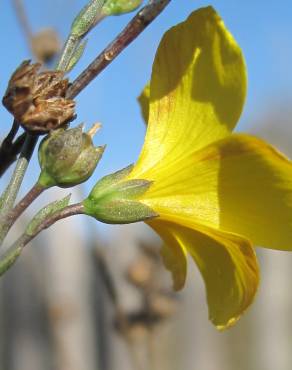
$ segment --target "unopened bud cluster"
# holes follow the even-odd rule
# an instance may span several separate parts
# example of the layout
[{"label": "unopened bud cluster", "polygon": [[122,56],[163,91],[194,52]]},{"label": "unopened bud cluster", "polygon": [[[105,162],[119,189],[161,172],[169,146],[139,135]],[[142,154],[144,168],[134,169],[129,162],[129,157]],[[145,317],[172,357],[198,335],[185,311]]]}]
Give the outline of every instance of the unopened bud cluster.
[{"label": "unopened bud cluster", "polygon": [[102,9],[103,13],[107,15],[118,15],[134,11],[136,9],[141,5],[142,1],[143,0],[107,0],[104,5]]},{"label": "unopened bud cluster", "polygon": [[15,120],[17,121],[28,131],[40,134],[44,134],[65,124],[74,119],[75,113],[74,109],[75,105],[74,101],[65,98],[66,92],[68,88],[68,80],[63,78],[64,74],[60,71],[46,71],[40,72],[41,64],[39,63],[31,64],[30,61],[24,61],[16,70],[9,81],[7,89],[2,101],[7,110],[14,115]]},{"label": "unopened bud cluster", "polygon": [[79,184],[85,181],[92,175],[104,151],[104,146],[94,147],[92,140],[92,133],[83,133],[82,126],[67,130],[61,129],[54,131],[41,142],[39,149],[39,161],[41,168],[41,173],[38,182],[41,186],[46,187],[57,186],[67,188]]}]

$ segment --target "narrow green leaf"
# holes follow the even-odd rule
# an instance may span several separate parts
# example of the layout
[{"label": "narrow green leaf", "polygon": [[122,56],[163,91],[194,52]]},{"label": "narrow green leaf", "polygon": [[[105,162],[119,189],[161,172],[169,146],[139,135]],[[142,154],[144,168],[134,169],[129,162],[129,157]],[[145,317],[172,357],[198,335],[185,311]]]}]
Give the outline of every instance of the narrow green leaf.
[{"label": "narrow green leaf", "polygon": [[74,52],[73,56],[72,56],[66,69],[66,73],[69,73],[75,66],[78,63],[82,56],[85,50],[87,43],[88,40],[87,39],[85,40],[79,44]]},{"label": "narrow green leaf", "polygon": [[34,217],[29,224],[26,229],[26,234],[29,235],[34,235],[36,231],[43,221],[50,216],[61,210],[67,206],[68,206],[71,197],[71,193],[64,198],[51,203],[40,210]]},{"label": "narrow green leaf", "polygon": [[80,12],[75,19],[72,24],[71,31],[71,35],[75,35],[73,36],[80,38],[82,37],[94,27],[100,18],[101,14],[101,10],[105,0],[91,0]]}]

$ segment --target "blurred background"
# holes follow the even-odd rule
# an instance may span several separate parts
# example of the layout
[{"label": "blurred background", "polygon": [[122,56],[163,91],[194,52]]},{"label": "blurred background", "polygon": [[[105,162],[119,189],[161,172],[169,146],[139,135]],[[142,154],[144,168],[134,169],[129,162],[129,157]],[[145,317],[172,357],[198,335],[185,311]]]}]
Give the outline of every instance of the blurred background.
[{"label": "blurred background", "polygon": [[[254,304],[236,326],[224,332],[218,332],[209,322],[204,288],[201,277],[192,262],[185,289],[179,294],[172,293],[170,277],[163,267],[159,258],[160,241],[144,224],[107,227],[83,217],[76,217],[59,223],[38,237],[26,250],[13,268],[0,280],[0,369],[9,370],[232,370],[290,370],[292,366],[292,293],[291,289],[292,269],[292,253],[257,249],[261,267],[261,285]],[[107,149],[93,179],[83,186],[73,191],[73,198],[80,200],[98,178],[136,161],[143,142],[145,129],[136,99],[150,76],[152,63],[159,41],[166,30],[184,19],[194,10],[202,6],[213,5],[222,17],[243,50],[248,68],[249,88],[247,103],[237,130],[250,132],[266,139],[288,155],[292,156],[292,107],[292,45],[292,5],[289,0],[251,1],[222,0],[218,1],[173,0],[160,17],[103,72],[77,99],[77,123],[84,122],[88,128],[95,122],[101,122],[103,126],[96,138],[96,145],[107,144]],[[21,0],[29,29],[24,29],[15,7],[17,1],[1,0],[0,5],[1,54],[0,65],[0,96],[4,93],[10,75],[23,59],[48,56],[40,46],[39,37],[49,36],[51,53],[57,52],[68,33],[72,19],[86,2],[85,0]],[[80,62],[70,75],[73,80],[129,21],[132,14],[104,20],[90,35],[86,51]],[[10,233],[9,240],[15,240],[32,214],[43,205],[68,193],[60,190],[51,190],[31,208]],[[37,179],[40,170],[35,157],[30,166],[21,194],[24,195]],[[0,111],[0,135],[5,138],[13,119],[3,107]],[[1,179],[2,190],[11,174],[11,168]],[[25,30],[34,36],[33,48]]]}]

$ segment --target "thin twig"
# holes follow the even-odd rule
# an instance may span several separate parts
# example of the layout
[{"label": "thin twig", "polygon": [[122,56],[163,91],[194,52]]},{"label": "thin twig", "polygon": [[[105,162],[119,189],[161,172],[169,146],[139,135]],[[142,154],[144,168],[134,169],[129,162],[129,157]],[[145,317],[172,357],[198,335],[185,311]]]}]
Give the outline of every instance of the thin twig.
[{"label": "thin twig", "polygon": [[[5,192],[5,197],[3,200],[1,212],[1,217],[6,217],[9,212],[13,206],[20,187],[29,162],[37,142],[39,136],[33,136],[28,134],[26,137],[21,154],[17,162],[14,172],[12,176],[9,184]],[[8,231],[6,222],[3,222],[0,226],[0,246],[3,241]]]},{"label": "thin twig", "polygon": [[[125,28],[109,46],[89,65],[73,83],[66,93],[68,98],[73,98],[77,95],[108,65],[155,19],[170,2],[172,0],[154,0],[140,10]],[[28,163],[37,142],[37,138],[26,133],[24,147],[22,154],[18,160],[15,170],[9,185],[5,192],[4,199],[2,203],[2,217],[6,217],[13,206],[16,197],[24,176]],[[0,245],[7,233],[7,222],[4,222],[0,230]]]},{"label": "thin twig", "polygon": [[74,215],[78,214],[83,213],[83,205],[80,203],[65,207],[61,210],[56,212],[42,221],[34,228],[28,228],[25,233],[21,235],[17,241],[10,246],[2,255],[0,259],[0,275],[4,274],[16,261],[25,246],[35,237],[43,230],[49,227],[59,220]]},{"label": "thin twig", "polygon": [[9,218],[13,224],[22,214],[33,201],[43,192],[46,188],[41,185],[37,182],[15,207],[13,209],[9,214]]},{"label": "thin twig", "polygon": [[9,167],[16,159],[21,150],[21,148],[24,142],[24,136],[21,141],[19,139],[21,136],[13,143],[13,141],[19,129],[19,123],[15,120],[14,120],[10,131],[6,137],[2,142],[0,148],[0,177],[2,176]]},{"label": "thin twig", "polygon": [[170,2],[172,0],[157,0],[151,2],[139,11],[133,19],[128,24],[122,32],[117,36],[115,40],[106,47],[103,51],[75,80],[67,91],[67,98],[74,98],[118,56],[132,41],[136,39],[139,34],[143,32],[148,25],[157,17]]},{"label": "thin twig", "polygon": [[34,231],[33,233],[25,233],[8,249],[11,250],[11,251],[15,249],[21,248],[22,249],[23,248],[42,231],[48,228],[53,225],[53,224],[59,220],[67,218],[76,215],[85,213],[84,212],[84,208],[82,204],[83,203],[77,203],[66,207],[47,218],[42,222],[40,224]]},{"label": "thin twig", "polygon": [[32,155],[35,146],[39,136],[34,136],[28,134],[25,141],[18,161],[7,190],[9,194],[6,198],[2,211],[5,213],[14,203],[16,196],[15,189],[18,189],[19,185],[22,181],[23,173],[27,167],[29,161]]},{"label": "thin twig", "polygon": [[45,188],[37,183],[31,188],[31,189],[14,208],[3,218],[3,222],[2,223],[0,219],[1,227],[5,229],[7,233],[8,233],[11,227],[15,222],[29,206],[46,188]]},{"label": "thin twig", "polygon": [[28,18],[25,11],[22,0],[13,0],[13,3],[15,10],[16,15],[19,21],[19,22],[24,34],[26,37],[29,45],[31,45],[31,41],[33,36],[33,33],[29,23]]},{"label": "thin twig", "polygon": [[[136,16],[132,19],[126,27],[117,37],[77,78],[72,84],[67,92],[67,98],[74,98],[96,77],[142,32],[163,10],[170,2],[172,0],[153,0],[138,12]],[[1,155],[1,147],[0,150],[0,178],[9,167],[15,160],[20,151],[21,146],[19,143],[24,143],[25,133],[19,137],[19,141],[13,143],[7,155]],[[13,0],[16,2],[20,0]]]},{"label": "thin twig", "polygon": [[102,12],[102,7],[105,1],[106,0],[92,0],[87,4],[86,4],[73,21],[71,27],[71,31],[65,43],[61,57],[57,63],[56,70],[59,70],[67,72],[70,65],[70,63],[82,41],[89,31],[99,23],[105,16]]},{"label": "thin twig", "polygon": [[1,145],[1,146],[6,147],[10,146],[12,143],[19,129],[19,123],[15,120],[14,120],[10,131],[7,136],[3,141]]},{"label": "thin twig", "polygon": [[0,150],[0,177],[3,177],[2,176],[6,171],[17,159],[18,154],[20,153],[26,138],[26,134],[24,133],[18,137],[15,141],[15,142],[10,145],[1,145]]}]

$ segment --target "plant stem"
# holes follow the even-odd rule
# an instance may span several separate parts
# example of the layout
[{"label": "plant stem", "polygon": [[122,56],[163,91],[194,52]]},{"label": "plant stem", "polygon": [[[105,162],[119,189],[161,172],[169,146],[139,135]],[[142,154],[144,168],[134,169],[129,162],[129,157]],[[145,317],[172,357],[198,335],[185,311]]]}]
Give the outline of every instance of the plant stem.
[{"label": "plant stem", "polygon": [[1,145],[1,147],[7,147],[11,145],[19,129],[19,123],[15,120],[14,120],[10,131],[7,136],[3,141]]},{"label": "plant stem", "polygon": [[23,178],[34,149],[38,139],[38,136],[34,136],[27,133],[22,149],[20,156],[18,160],[13,174],[9,184],[5,192],[6,194],[5,200],[3,202],[2,206],[1,215],[7,214],[13,206],[20,186],[22,182]]},{"label": "plant stem", "polygon": [[3,222],[1,227],[2,227],[6,230],[6,234],[8,233],[11,227],[14,223],[22,214],[35,199],[43,192],[46,188],[36,183],[31,189],[23,198],[6,216]]},{"label": "plant stem", "polygon": [[68,90],[66,96],[69,98],[74,98],[102,71],[129,45],[132,41],[136,39],[139,34],[143,32],[146,27],[157,17],[170,2],[172,0],[157,0],[151,2],[139,11],[133,19],[128,24],[125,28],[116,38],[113,42],[109,44],[95,60],[77,77]]},{"label": "plant stem", "polygon": [[[77,95],[104,69],[153,21],[163,10],[169,4],[171,0],[151,0],[149,4],[142,8],[117,37],[79,76],[73,83],[66,93],[67,98],[73,98]],[[1,200],[2,211],[1,212],[1,218],[6,217],[13,206],[21,184],[30,159],[37,142],[37,136],[32,136],[27,133],[21,154],[10,182]],[[61,69],[63,61],[70,60],[70,54],[74,48],[74,43],[79,43],[82,36],[78,38],[70,41],[68,45],[64,49],[59,62],[56,68]],[[10,223],[4,221],[0,228],[0,245],[1,245],[8,231],[6,226]]]},{"label": "plant stem", "polygon": [[1,207],[1,219],[2,221],[0,227],[0,245],[1,245],[9,229],[7,226],[6,218],[14,204],[16,198],[29,162],[38,139],[38,136],[27,134],[22,150],[9,184],[5,191],[4,196],[2,200]]},{"label": "plant stem", "polygon": [[85,213],[84,212],[84,208],[82,204],[83,203],[78,203],[66,207],[50,216],[43,221],[36,229],[33,233],[25,233],[10,247],[9,248],[10,252],[16,249],[23,248],[42,231],[48,228],[54,224],[56,222],[61,219],[67,218],[76,215]]},{"label": "plant stem", "polygon": [[14,208],[9,214],[9,216],[14,224],[15,220],[16,221],[27,208],[46,188],[41,185],[37,182],[30,190]]},{"label": "plant stem", "polygon": [[[22,151],[16,165],[15,169],[8,186],[1,197],[0,208],[1,206],[0,213],[1,220],[0,231],[0,245],[1,245],[11,225],[8,219],[6,219],[10,211],[13,206],[18,193],[31,157],[37,143],[38,136],[33,136],[26,132]],[[64,48],[56,68],[60,70],[69,63],[75,49],[84,35],[80,33],[80,37],[73,37],[73,35],[69,35],[68,41]],[[24,10],[21,6],[22,5],[21,1],[15,1],[16,8],[24,26],[26,25],[26,20]],[[13,126],[8,136],[9,140],[14,137],[18,129],[18,123],[14,120]],[[5,161],[3,168],[3,174],[16,157],[12,154],[9,161]],[[99,0],[93,10],[96,10],[102,6],[103,2]],[[26,30],[28,35],[30,34],[29,27],[27,25]]]},{"label": "plant stem", "polygon": [[13,3],[15,10],[16,15],[19,21],[21,27],[25,36],[28,40],[29,45],[31,42],[32,36],[32,32],[30,24],[28,20],[22,0],[13,0]]},{"label": "plant stem", "polygon": [[[136,16],[132,19],[126,27],[117,37],[76,79],[68,90],[67,93],[67,98],[74,98],[118,56],[148,25],[157,17],[170,2],[171,0],[153,0],[138,12]],[[15,143],[13,143],[9,152],[9,156],[5,156],[1,155],[1,147],[0,150],[0,177],[4,174],[6,170],[16,159],[16,157],[19,152],[20,143],[24,141],[25,134],[22,134]],[[56,68],[61,69],[63,62],[60,60],[64,59],[63,55],[65,48],[58,64]]]},{"label": "plant stem", "polygon": [[56,70],[67,72],[71,61],[77,49],[81,42],[89,31],[101,21],[105,17],[101,13],[102,7],[104,3],[104,0],[91,0],[79,13],[73,21],[71,27],[71,31],[64,46],[62,54],[58,63],[57,62]]},{"label": "plant stem", "polygon": [[25,134],[20,135],[13,143],[13,141],[17,133],[19,128],[19,124],[18,122],[14,120],[12,127],[6,138],[2,141],[0,148],[0,177],[4,174],[9,167],[17,158],[17,156],[20,152],[25,140]]},{"label": "plant stem", "polygon": [[83,213],[83,205],[80,203],[65,207],[61,210],[54,213],[40,222],[37,227],[32,229],[28,227],[25,233],[3,253],[0,257],[0,276],[2,276],[16,261],[22,252],[23,248],[35,237],[43,230],[49,227],[57,221],[64,218],[74,215]]}]

